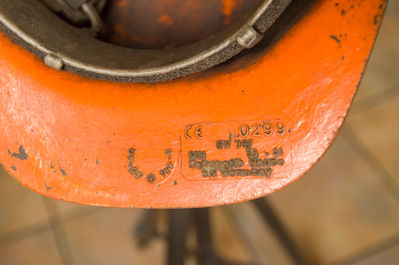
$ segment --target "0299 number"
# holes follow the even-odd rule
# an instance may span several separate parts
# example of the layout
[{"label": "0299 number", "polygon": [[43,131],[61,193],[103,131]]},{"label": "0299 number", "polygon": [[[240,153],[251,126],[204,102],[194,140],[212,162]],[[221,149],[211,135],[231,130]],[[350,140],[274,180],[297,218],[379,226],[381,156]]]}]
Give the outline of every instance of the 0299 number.
[{"label": "0299 number", "polygon": [[281,122],[262,122],[264,123],[243,124],[239,126],[238,132],[234,133],[235,138],[236,137],[243,137],[241,138],[256,137],[268,136],[277,135],[282,136],[286,134],[287,132],[287,127],[285,123]]}]

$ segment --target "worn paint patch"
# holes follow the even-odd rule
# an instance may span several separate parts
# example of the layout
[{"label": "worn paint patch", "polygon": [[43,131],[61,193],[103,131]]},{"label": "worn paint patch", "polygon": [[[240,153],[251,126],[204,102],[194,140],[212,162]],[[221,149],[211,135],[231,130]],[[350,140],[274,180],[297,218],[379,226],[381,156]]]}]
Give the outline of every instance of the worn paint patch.
[{"label": "worn paint patch", "polygon": [[333,35],[330,35],[330,38],[337,42],[340,47],[341,47],[341,38],[340,40],[337,36]]},{"label": "worn paint patch", "polygon": [[159,17],[158,22],[161,24],[167,27],[169,27],[173,26],[174,22],[171,16],[167,14],[163,14]]},{"label": "worn paint patch", "polygon": [[47,185],[47,183],[45,183],[46,191],[48,192],[53,189],[53,188]]},{"label": "worn paint patch", "polygon": [[225,17],[224,24],[226,25],[230,23],[231,21],[231,16],[233,12],[236,7],[237,3],[233,0],[223,0],[222,3],[222,13],[223,13]]},{"label": "worn paint patch", "polygon": [[8,151],[11,156],[17,158],[21,160],[27,160],[28,158],[28,156],[24,148],[22,147],[24,146],[20,146],[19,148],[19,152],[17,153],[12,153],[9,149]]},{"label": "worn paint patch", "polygon": [[66,176],[67,175],[65,170],[60,167],[61,168],[59,168],[63,176]]}]

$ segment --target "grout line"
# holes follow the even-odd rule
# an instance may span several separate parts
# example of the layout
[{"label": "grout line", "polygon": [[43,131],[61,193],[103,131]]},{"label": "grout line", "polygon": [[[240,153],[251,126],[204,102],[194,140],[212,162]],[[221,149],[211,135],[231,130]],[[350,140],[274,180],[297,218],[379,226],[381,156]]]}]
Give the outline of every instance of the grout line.
[{"label": "grout line", "polygon": [[32,237],[36,235],[44,232],[51,228],[49,226],[47,219],[46,221],[42,221],[32,225],[13,231],[4,234],[0,236],[0,248],[2,248],[17,242],[26,238]]},{"label": "grout line", "polygon": [[335,262],[330,263],[329,265],[353,265],[359,262],[381,253],[394,247],[399,245],[399,234],[396,235],[384,240],[383,241],[372,246],[368,247],[356,254],[347,257]]},{"label": "grout line", "polygon": [[[51,229],[49,222],[49,219],[46,219],[13,231],[8,232],[0,236],[0,248],[2,248],[20,241],[27,238],[32,237],[45,232]],[[84,208],[85,209],[79,208],[68,212],[64,215],[62,223],[56,216],[59,214],[55,214],[50,217],[51,220],[58,220],[58,222],[54,222],[54,225],[57,226],[85,217],[99,211],[103,209],[98,207],[91,207],[90,209]]]},{"label": "grout line", "polygon": [[360,101],[359,102],[359,103],[355,105],[351,111],[353,114],[357,114],[372,108],[377,107],[382,104],[386,103],[394,99],[398,96],[399,96],[399,84],[396,85],[383,91],[370,96]]},{"label": "grout line", "polygon": [[52,212],[57,210],[53,202],[43,197],[42,196],[42,201],[46,209],[48,220],[55,243],[57,250],[59,256],[63,265],[70,265],[74,264],[72,255],[68,240],[62,225],[62,219],[60,214],[53,216],[51,214]]},{"label": "grout line", "polygon": [[390,173],[379,161],[375,156],[360,139],[348,124],[343,128],[343,135],[349,142],[349,143],[355,150],[359,155],[360,157],[374,173],[378,176],[380,181],[384,184],[385,187],[389,192],[396,200],[399,204],[399,182]]}]

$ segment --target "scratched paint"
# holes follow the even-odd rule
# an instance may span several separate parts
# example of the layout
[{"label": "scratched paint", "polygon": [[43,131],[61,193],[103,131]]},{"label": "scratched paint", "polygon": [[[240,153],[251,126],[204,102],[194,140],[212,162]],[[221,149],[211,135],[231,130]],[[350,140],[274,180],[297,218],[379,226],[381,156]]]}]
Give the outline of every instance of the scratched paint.
[{"label": "scratched paint", "polygon": [[[185,78],[165,83],[151,84],[119,83],[91,80],[66,72],[57,72],[45,67],[39,59],[0,34],[0,161],[20,183],[39,193],[54,198],[83,204],[122,207],[156,208],[201,207],[241,202],[269,194],[285,187],[305,174],[321,157],[332,143],[342,125],[362,75],[381,21],[385,6],[385,1],[367,0],[321,0],[316,2],[309,12],[280,39],[268,52],[258,53],[251,65],[244,69],[240,66],[248,59],[240,58],[228,65],[220,66],[216,74]],[[272,122],[279,131],[278,122],[285,122],[287,131],[271,137],[271,127],[262,125]],[[25,160],[18,159],[22,153],[21,145],[29,157]],[[340,38],[340,46],[330,35]],[[134,167],[144,173],[139,178]],[[232,172],[223,172],[225,165]]]}]

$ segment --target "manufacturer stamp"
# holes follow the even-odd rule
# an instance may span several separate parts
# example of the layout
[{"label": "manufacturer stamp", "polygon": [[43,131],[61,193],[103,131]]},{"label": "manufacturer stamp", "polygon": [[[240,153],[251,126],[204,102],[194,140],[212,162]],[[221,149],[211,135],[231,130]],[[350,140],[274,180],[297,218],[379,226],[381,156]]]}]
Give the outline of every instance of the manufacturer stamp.
[{"label": "manufacturer stamp", "polygon": [[209,123],[188,125],[184,130],[181,143],[182,155],[182,172],[184,177],[189,180],[208,179],[254,178],[271,178],[275,173],[282,170],[286,165],[287,152],[289,148],[289,137],[291,133],[290,129],[284,121],[267,121],[240,123],[236,122],[216,123]]}]

